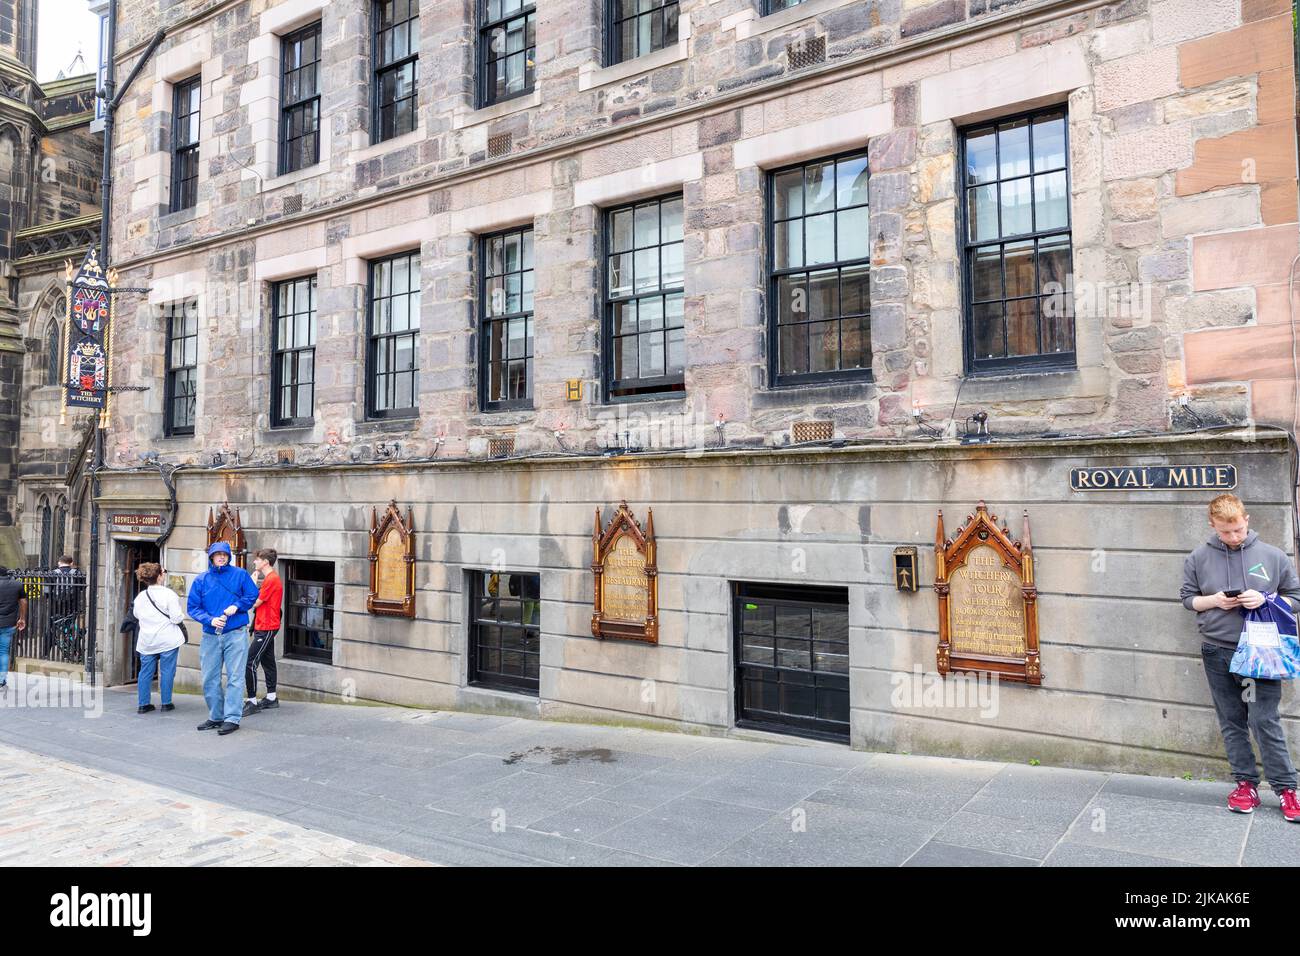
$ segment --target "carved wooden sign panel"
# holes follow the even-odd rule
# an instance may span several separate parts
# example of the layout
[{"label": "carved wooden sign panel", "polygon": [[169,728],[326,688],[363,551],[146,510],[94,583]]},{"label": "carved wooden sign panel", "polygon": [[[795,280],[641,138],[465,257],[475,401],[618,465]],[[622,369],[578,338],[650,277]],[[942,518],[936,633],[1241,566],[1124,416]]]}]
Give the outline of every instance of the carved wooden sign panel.
[{"label": "carved wooden sign panel", "polygon": [[1028,514],[1024,514],[1023,541],[1014,541],[1006,528],[999,528],[997,515],[990,515],[982,500],[953,539],[944,539],[943,511],[939,511],[935,545],[936,561],[935,589],[939,604],[939,640],[937,659],[939,673],[946,676],[951,670],[982,671],[996,674],[1002,679],[1041,685],[1034,573]]},{"label": "carved wooden sign panel", "polygon": [[210,506],[207,526],[207,547],[219,541],[224,541],[230,546],[234,564],[241,568],[247,569],[247,547],[238,509],[232,510],[228,502],[225,502],[215,516]]},{"label": "carved wooden sign panel", "polygon": [[599,638],[635,640],[656,644],[658,635],[657,602],[657,570],[652,509],[648,511],[644,531],[624,500],[608,525],[602,530],[600,510],[596,510],[593,541],[594,611],[591,625],[593,635]]},{"label": "carved wooden sign panel", "polygon": [[414,528],[412,510],[408,507],[404,520],[396,501],[391,500],[381,520],[373,506],[369,544],[370,584],[367,599],[367,611],[372,614],[415,618],[415,571]]}]

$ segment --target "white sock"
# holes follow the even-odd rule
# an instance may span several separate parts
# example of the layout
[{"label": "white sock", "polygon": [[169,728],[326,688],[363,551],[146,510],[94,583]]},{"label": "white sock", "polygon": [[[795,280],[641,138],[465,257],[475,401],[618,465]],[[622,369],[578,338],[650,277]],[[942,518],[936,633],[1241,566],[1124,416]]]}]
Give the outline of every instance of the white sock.
[{"label": "white sock", "polygon": [[266,700],[276,700],[276,693],[272,692],[266,695]]},{"label": "white sock", "polygon": [[251,703],[256,703],[256,698],[254,697],[248,697],[250,698],[246,698],[246,702]]}]

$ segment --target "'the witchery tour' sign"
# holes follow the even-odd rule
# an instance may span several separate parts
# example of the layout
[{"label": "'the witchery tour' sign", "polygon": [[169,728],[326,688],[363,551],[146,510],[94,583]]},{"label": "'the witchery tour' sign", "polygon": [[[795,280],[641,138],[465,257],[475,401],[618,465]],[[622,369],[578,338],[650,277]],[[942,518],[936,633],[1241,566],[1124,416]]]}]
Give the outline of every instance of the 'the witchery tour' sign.
[{"label": "'the witchery tour' sign", "polygon": [[987,671],[1003,679],[1041,685],[1034,574],[1028,514],[1024,515],[1023,542],[1012,540],[1007,529],[998,527],[996,514],[991,516],[982,500],[953,539],[945,539],[942,510],[938,516],[935,547],[936,561],[935,591],[938,597],[939,640],[937,659],[939,673],[946,676],[952,670]]},{"label": "'the witchery tour' sign", "polygon": [[643,641],[657,645],[657,571],[652,509],[648,511],[644,533],[624,500],[619,506],[612,520],[602,531],[600,510],[596,510],[593,540],[594,609],[591,626],[593,635],[599,638],[612,638]]}]

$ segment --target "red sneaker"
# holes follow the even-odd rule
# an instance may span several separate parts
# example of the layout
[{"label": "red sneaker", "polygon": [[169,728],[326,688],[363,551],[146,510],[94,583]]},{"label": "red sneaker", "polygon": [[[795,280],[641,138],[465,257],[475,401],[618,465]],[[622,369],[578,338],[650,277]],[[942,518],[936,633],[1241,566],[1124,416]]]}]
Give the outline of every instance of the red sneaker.
[{"label": "red sneaker", "polygon": [[1300,823],[1300,800],[1295,789],[1287,789],[1280,792],[1280,798],[1281,808],[1285,819],[1289,822],[1296,822]]},{"label": "red sneaker", "polygon": [[[1229,809],[1234,812],[1247,814],[1252,813],[1254,809],[1260,805],[1260,800],[1256,786],[1248,781],[1239,781],[1236,788],[1229,797],[1228,802]],[[1294,791],[1290,791],[1292,795],[1294,800]]]}]

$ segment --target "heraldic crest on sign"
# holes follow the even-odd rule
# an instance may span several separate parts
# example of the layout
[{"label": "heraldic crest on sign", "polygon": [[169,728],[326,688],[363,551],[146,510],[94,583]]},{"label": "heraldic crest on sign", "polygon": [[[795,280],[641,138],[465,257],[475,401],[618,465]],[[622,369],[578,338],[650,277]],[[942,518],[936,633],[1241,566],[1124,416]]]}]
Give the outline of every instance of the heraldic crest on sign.
[{"label": "heraldic crest on sign", "polygon": [[404,520],[395,498],[392,499],[381,519],[373,506],[369,543],[370,579],[366,607],[370,614],[415,618],[415,532],[412,509],[408,506]]},{"label": "heraldic crest on sign", "polygon": [[70,261],[65,261],[65,279],[68,285],[66,298],[67,308],[63,339],[62,366],[65,370],[64,391],[64,406],[104,409],[106,414],[111,389],[109,356],[111,351],[113,324],[113,296],[117,282],[116,270],[110,269],[105,276],[98,261],[96,249],[92,246],[87,252],[82,264],[75,272]]},{"label": "heraldic crest on sign", "polygon": [[1025,511],[1022,540],[1013,540],[1005,527],[999,528],[997,515],[991,515],[982,500],[953,539],[945,539],[942,510],[938,515],[935,545],[936,569],[934,588],[938,598],[939,642],[937,652],[938,672],[945,676],[951,671],[982,671],[997,675],[1000,679],[1040,685],[1043,677],[1040,666],[1036,606],[1037,595],[1028,515]]},{"label": "heraldic crest on sign", "polygon": [[600,509],[596,510],[593,537],[594,610],[591,627],[594,637],[642,641],[653,644],[658,643],[656,550],[652,510],[648,510],[644,531],[623,500],[609,524],[602,529]]}]

